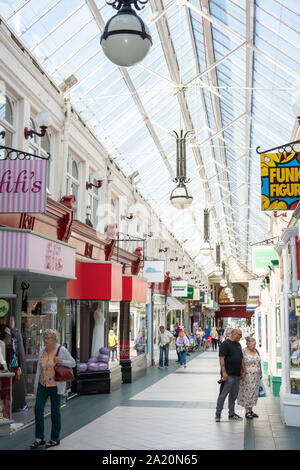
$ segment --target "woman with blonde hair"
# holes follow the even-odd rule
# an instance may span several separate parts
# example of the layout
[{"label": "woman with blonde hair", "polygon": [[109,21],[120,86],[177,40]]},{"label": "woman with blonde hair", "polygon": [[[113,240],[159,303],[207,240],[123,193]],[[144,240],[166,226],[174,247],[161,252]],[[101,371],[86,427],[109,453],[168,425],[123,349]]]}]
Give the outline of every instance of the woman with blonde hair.
[{"label": "woman with blonde hair", "polygon": [[[61,381],[55,382],[55,365],[62,365],[71,368],[75,367],[76,363],[66,348],[57,344],[58,336],[57,331],[50,329],[46,329],[43,334],[44,344],[46,345],[40,350],[35,379],[34,390],[36,395],[35,414],[35,441],[30,445],[31,449],[35,449],[43,444],[47,447],[52,447],[60,444],[61,418],[60,408],[61,404],[61,397],[64,393],[66,388],[66,382]],[[51,420],[52,424],[51,435],[51,439],[46,443],[44,439],[44,412],[46,401],[50,396],[51,404]]]},{"label": "woman with blonde hair", "polygon": [[257,403],[259,392],[259,386],[262,375],[261,359],[259,353],[256,348],[256,342],[255,338],[248,336],[246,339],[246,348],[243,349],[243,353],[245,368],[245,375],[243,379],[241,379],[237,401],[239,405],[244,407],[246,412],[245,417],[249,419],[258,418],[258,415],[253,412],[253,408]]}]

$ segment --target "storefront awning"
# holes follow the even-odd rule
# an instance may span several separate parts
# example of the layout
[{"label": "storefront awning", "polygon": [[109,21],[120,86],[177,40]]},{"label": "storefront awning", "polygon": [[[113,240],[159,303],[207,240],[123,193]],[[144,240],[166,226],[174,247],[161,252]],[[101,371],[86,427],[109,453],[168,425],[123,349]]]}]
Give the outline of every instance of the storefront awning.
[{"label": "storefront awning", "polygon": [[30,230],[0,227],[0,271],[4,270],[7,274],[11,271],[15,278],[21,278],[26,272],[27,276],[35,276],[38,280],[40,275],[47,276],[48,280],[71,279],[75,279],[75,270],[76,248],[68,244]]},{"label": "storefront awning", "polygon": [[135,276],[129,275],[122,275],[123,291],[122,301],[144,302],[147,303],[147,292],[148,284],[146,279]]},{"label": "storefront awning", "polygon": [[67,288],[67,294],[70,299],[85,300],[107,300],[118,301],[122,300],[122,266],[111,262],[87,261],[83,261],[76,261],[76,280],[69,282]]},{"label": "storefront awning", "polygon": [[176,299],[177,298],[171,297],[167,297],[167,310],[184,310],[184,304]]}]

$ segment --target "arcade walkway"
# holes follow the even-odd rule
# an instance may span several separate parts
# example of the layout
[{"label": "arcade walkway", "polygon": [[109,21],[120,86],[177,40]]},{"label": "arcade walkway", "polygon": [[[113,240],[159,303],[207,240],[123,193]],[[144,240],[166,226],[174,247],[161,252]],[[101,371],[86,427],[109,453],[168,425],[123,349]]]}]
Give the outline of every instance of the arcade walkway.
[{"label": "arcade walkway", "polygon": [[[208,351],[201,354],[192,353],[186,369],[178,369],[178,365],[173,358],[168,370],[161,370],[156,367],[149,368],[147,376],[132,384],[123,385],[121,389],[110,395],[101,395],[81,396],[69,402],[67,407],[62,412],[62,421],[63,425],[61,445],[50,450],[52,452],[59,450],[133,450],[245,450],[293,450],[300,449],[300,428],[287,427],[282,424],[279,413],[279,398],[274,398],[267,387],[268,396],[259,400],[256,410],[260,419],[228,422],[227,409],[224,409],[221,423],[215,423],[214,418],[218,387],[217,383],[219,370],[217,352]],[[0,449],[27,449],[34,438],[34,427],[31,426],[10,436],[0,438]],[[50,437],[50,420],[46,418],[46,440]],[[243,409],[237,406],[236,411],[244,417]]]}]

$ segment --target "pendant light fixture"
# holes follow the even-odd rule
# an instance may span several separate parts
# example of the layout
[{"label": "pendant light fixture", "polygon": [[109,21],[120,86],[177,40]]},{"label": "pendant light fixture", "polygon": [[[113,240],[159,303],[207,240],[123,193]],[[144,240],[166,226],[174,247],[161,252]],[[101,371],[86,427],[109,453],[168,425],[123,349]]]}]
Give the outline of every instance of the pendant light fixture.
[{"label": "pendant light fixture", "polygon": [[[107,22],[100,40],[100,43],[107,58],[116,65],[126,67],[132,66],[142,61],[148,53],[152,45],[152,40],[149,28],[130,6],[132,3],[137,10],[143,9],[148,0],[144,1],[138,0],[113,0],[115,1],[105,3],[120,11]],[[139,4],[143,5],[140,8]]]},{"label": "pendant light fixture", "polygon": [[42,297],[42,313],[43,315],[50,314],[54,315],[57,314],[57,310],[58,298],[55,293],[51,287],[50,283],[49,286],[44,293]]},{"label": "pendant light fixture", "polygon": [[216,268],[214,271],[214,275],[219,276],[223,274],[223,269],[221,265],[221,253],[220,255],[221,247],[219,243],[217,244],[216,245]]},{"label": "pendant light fixture", "polygon": [[174,131],[176,139],[177,163],[177,168],[175,182],[179,184],[176,187],[172,192],[170,196],[170,200],[173,206],[178,209],[182,210],[188,208],[191,204],[193,200],[192,195],[188,191],[186,185],[190,180],[186,178],[186,138],[189,132],[183,133],[183,130],[180,131],[180,136]]},{"label": "pendant light fixture", "polygon": [[220,285],[222,287],[226,287],[227,285],[226,275],[225,270],[225,262],[223,261],[222,265],[223,271],[222,280],[221,278]]},{"label": "pendant light fixture", "polygon": [[210,210],[206,209],[204,211],[204,242],[200,250],[201,255],[206,256],[210,255],[212,253],[213,249],[210,244],[209,237],[209,211]]}]

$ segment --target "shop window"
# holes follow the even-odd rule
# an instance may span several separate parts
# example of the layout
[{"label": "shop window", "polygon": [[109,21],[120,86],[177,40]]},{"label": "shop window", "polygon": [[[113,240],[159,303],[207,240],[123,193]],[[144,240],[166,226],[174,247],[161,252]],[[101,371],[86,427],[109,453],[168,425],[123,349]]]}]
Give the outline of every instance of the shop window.
[{"label": "shop window", "polygon": [[299,354],[300,332],[300,316],[296,315],[295,307],[295,303],[294,299],[290,299],[289,312],[289,342],[290,364],[290,385],[292,394],[300,394],[300,363]]},{"label": "shop window", "polygon": [[80,163],[75,160],[72,156],[69,156],[68,160],[67,173],[67,195],[74,195],[75,197],[77,209],[76,213],[79,218],[80,210]]},{"label": "shop window", "polygon": [[[99,218],[98,211],[100,204],[100,189],[93,187],[89,189],[88,196],[88,203],[90,211],[90,219],[94,228],[96,229],[98,224]],[[90,182],[96,186],[97,184],[97,180],[93,179],[90,178]]]},{"label": "shop window", "polygon": [[130,358],[135,357],[147,352],[147,335],[146,312],[146,304],[142,303],[131,302],[130,307],[130,317],[129,330],[130,352]]},{"label": "shop window", "polygon": [[[53,161],[52,148],[52,137],[49,132],[46,132],[45,136],[41,138],[41,137],[34,135],[28,139],[29,147],[30,148],[29,152],[35,155],[40,156],[47,158],[50,153],[51,158],[47,160],[47,188],[49,193],[51,194],[52,187],[51,182],[51,174],[52,168],[51,161]],[[29,130],[37,131],[35,123],[33,119],[30,119]]]},{"label": "shop window", "polygon": [[[0,95],[0,145],[12,148],[13,146],[13,138],[16,132],[15,125],[16,119],[15,115],[16,103],[9,97],[4,95]],[[4,152],[0,152],[0,158],[4,158]]]},{"label": "shop window", "polygon": [[102,301],[71,301],[76,303],[76,349],[73,353],[78,363],[78,371],[81,373],[92,371],[98,371],[110,369],[119,362],[119,332],[120,310],[120,302],[114,302]]}]

